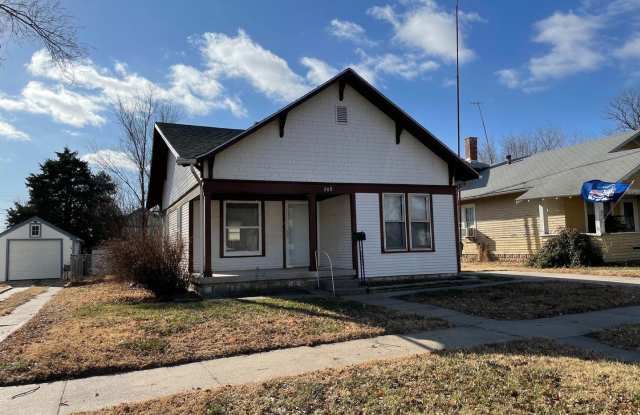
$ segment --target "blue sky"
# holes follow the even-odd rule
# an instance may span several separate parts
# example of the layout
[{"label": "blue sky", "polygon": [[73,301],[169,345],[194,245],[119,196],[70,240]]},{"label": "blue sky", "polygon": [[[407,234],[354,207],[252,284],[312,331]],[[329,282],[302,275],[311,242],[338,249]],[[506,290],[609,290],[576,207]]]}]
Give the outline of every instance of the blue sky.
[{"label": "blue sky", "polygon": [[[112,102],[149,87],[162,99],[173,102],[185,114],[180,122],[240,128],[249,126],[346,66],[353,67],[455,150],[455,57],[452,0],[308,1],[207,1],[186,3],[171,1],[93,1],[69,0],[62,3],[80,27],[79,40],[88,47],[87,59],[74,65],[72,81],[53,66],[35,43],[3,43],[0,81],[0,219],[14,200],[26,200],[25,177],[38,169],[38,164],[67,145],[90,161],[97,150],[126,165],[118,156],[119,130],[113,121]],[[462,0],[462,136],[482,134],[477,110],[468,102],[482,101],[490,136],[497,140],[505,135],[550,126],[563,129],[569,136],[594,137],[610,132],[614,126],[605,116],[606,103],[622,89],[640,85],[640,0],[562,1]]]}]

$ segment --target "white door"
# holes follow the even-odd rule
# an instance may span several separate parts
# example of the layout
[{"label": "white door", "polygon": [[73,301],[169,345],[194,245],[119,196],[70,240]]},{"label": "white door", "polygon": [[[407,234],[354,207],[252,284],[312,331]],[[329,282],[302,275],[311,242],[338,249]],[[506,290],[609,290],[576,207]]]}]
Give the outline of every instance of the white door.
[{"label": "white door", "polygon": [[288,201],[286,203],[286,259],[287,267],[300,267],[309,266],[309,221],[308,202]]},{"label": "white door", "polygon": [[57,278],[61,278],[62,270],[62,240],[9,240],[7,273],[8,280],[42,279]]}]

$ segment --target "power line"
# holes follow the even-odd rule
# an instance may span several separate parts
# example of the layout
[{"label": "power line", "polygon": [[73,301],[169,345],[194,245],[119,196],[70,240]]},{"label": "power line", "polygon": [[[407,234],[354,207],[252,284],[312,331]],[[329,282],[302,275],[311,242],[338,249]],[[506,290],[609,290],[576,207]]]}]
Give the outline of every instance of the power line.
[{"label": "power line", "polygon": [[475,105],[478,109],[480,117],[484,132],[485,141],[490,163],[493,164],[495,161],[495,157],[493,153],[493,147],[490,142],[486,126],[485,120],[481,105],[483,104],[479,101],[471,101],[470,104]]}]

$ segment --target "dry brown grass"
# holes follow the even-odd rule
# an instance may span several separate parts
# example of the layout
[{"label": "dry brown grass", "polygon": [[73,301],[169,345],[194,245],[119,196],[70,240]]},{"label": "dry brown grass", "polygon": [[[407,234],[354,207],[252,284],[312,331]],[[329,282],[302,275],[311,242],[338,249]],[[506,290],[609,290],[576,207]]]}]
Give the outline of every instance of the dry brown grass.
[{"label": "dry brown grass", "polygon": [[386,414],[425,413],[485,414],[492,413],[525,414],[534,413],[575,414],[637,414],[640,408],[640,366],[596,360],[584,352],[565,346],[542,340],[531,340],[499,345],[487,346],[469,351],[433,353],[394,361],[378,362],[349,367],[341,370],[326,370],[295,377],[282,378],[256,385],[230,386],[217,389],[181,394],[137,404],[127,404],[99,411],[100,414],[208,414]]},{"label": "dry brown grass", "polygon": [[608,329],[592,333],[590,336],[605,344],[615,347],[637,352],[640,352],[640,324],[631,324],[609,329]]},{"label": "dry brown grass", "polygon": [[0,283],[0,292],[2,292],[7,289],[9,288],[9,286],[4,284]]},{"label": "dry brown grass", "polygon": [[0,301],[0,316],[5,316],[11,314],[15,309],[21,305],[26,303],[37,296],[47,291],[47,287],[31,287],[23,291],[19,291],[11,295],[4,300]]},{"label": "dry brown grass", "polygon": [[314,297],[295,299],[271,297],[252,299],[227,299],[185,303],[154,303],[150,292],[114,282],[107,282],[63,289],[26,325],[0,344],[0,384],[4,385],[92,375],[178,364],[194,361],[281,348],[336,342],[385,334],[418,331],[448,327],[446,321],[392,312],[386,309],[352,302]]},{"label": "dry brown grass", "polygon": [[640,267],[636,266],[608,266],[586,267],[558,268],[539,268],[529,267],[523,264],[519,264],[498,262],[474,262],[462,263],[462,271],[468,272],[491,271],[508,271],[557,273],[570,274],[580,274],[606,276],[640,277]]},{"label": "dry brown grass", "polygon": [[611,308],[640,304],[640,287],[633,287],[618,285],[613,286],[581,283],[569,281],[550,281],[546,282],[523,282],[461,290],[448,290],[419,293],[401,298],[407,301],[430,304],[488,318],[503,320],[524,320],[601,310]]}]

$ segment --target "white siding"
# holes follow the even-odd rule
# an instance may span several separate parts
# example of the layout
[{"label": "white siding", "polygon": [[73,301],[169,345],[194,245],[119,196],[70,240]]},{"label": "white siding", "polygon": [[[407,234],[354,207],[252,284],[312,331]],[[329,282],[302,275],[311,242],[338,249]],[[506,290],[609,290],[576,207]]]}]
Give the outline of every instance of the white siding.
[{"label": "white siding", "polygon": [[[6,241],[9,239],[29,239],[29,228],[28,223],[0,237],[0,281],[6,281],[6,256],[7,248]],[[41,223],[41,239],[62,239],[63,243],[63,265],[70,265],[70,260],[73,249],[73,241],[66,235],[59,232],[43,223]]]},{"label": "white siding", "polygon": [[265,218],[263,218],[265,229],[265,256],[247,257],[220,257],[220,201],[213,201],[212,208],[212,264],[214,272],[224,271],[249,270],[260,268],[283,268],[283,236],[282,201],[265,201]]},{"label": "white siding", "polygon": [[[343,268],[350,269],[353,267],[352,258],[350,206],[349,195],[343,195],[322,201],[318,203],[318,219],[319,249],[328,253],[332,260],[334,268]],[[324,256],[321,256],[321,266],[326,266],[326,260]]]},{"label": "white siding", "polygon": [[[446,163],[406,131],[402,133],[400,145],[396,145],[394,122],[365,98],[347,86],[342,103],[338,99],[337,83],[288,113],[284,137],[279,138],[278,121],[274,121],[216,155],[213,178],[291,181],[386,183],[448,185],[448,171]],[[339,126],[335,121],[335,105],[347,105],[349,113],[349,124]]]},{"label": "white siding", "polygon": [[162,204],[161,208],[165,209],[170,206],[198,183],[192,174],[189,167],[180,166],[176,164],[176,157],[170,152],[168,152],[167,169],[167,173],[165,181],[163,185]]},{"label": "white siding", "polygon": [[203,254],[202,241],[202,230],[201,226],[202,220],[200,206],[200,199],[194,201],[193,206],[193,229],[194,233],[193,238],[193,271],[197,273],[198,272],[202,272],[202,258]]},{"label": "white siding", "polygon": [[453,274],[457,272],[457,267],[453,199],[452,195],[432,195],[435,244],[435,252],[381,253],[381,246],[379,200],[379,194],[357,193],[356,198],[356,208],[357,230],[366,232],[366,241],[364,241],[364,248],[365,270],[368,277],[397,276],[431,274]]}]

